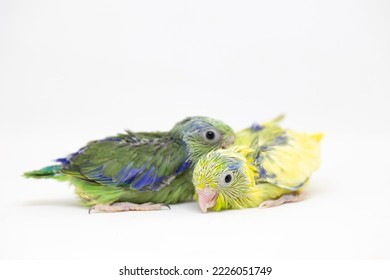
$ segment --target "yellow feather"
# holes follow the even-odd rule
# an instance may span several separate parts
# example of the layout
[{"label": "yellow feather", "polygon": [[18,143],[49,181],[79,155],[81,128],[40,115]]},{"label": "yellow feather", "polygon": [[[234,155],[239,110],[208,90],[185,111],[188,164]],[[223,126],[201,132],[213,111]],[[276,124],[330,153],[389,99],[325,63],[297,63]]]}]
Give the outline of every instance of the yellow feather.
[{"label": "yellow feather", "polygon": [[288,145],[278,145],[269,150],[263,152],[262,155],[264,159],[261,163],[262,166],[268,173],[274,175],[265,179],[265,181],[282,187],[294,187],[299,185],[306,181],[314,171],[318,170],[320,163],[320,150],[317,133],[315,136],[305,133],[300,133],[290,130],[286,130],[286,136],[288,139]]},{"label": "yellow feather", "polygon": [[[267,200],[275,200],[286,194],[298,194],[308,185],[310,176],[320,167],[320,141],[324,138],[322,133],[309,134],[283,129],[276,124],[285,116],[280,116],[271,121],[237,132],[236,145],[229,148],[216,151],[211,153],[198,163],[195,169],[194,182],[196,189],[203,190],[205,180],[209,187],[218,191],[219,195],[215,204],[211,209],[215,211],[226,209],[235,209],[257,207]],[[229,162],[243,162],[239,169],[241,174],[245,174],[245,179],[230,187],[220,185],[221,176],[225,171]]]}]

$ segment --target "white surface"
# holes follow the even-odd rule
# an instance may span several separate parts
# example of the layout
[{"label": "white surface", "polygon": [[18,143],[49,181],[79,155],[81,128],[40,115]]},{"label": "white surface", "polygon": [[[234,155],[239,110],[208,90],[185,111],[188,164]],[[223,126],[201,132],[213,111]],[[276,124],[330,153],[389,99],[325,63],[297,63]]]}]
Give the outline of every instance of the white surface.
[{"label": "white surface", "polygon": [[[390,186],[388,178],[390,136],[389,132],[390,78],[390,6],[388,1],[328,1],[321,3],[305,1],[128,1],[0,1],[0,120],[1,124],[0,259],[103,259],[108,258],[205,260],[252,259],[390,259]],[[287,113],[285,126],[310,132],[323,131],[326,135],[322,144],[323,166],[313,177],[310,189],[311,198],[303,202],[269,209],[253,209],[202,214],[195,203],[173,205],[171,211],[100,214],[88,215],[86,209],[80,207],[71,189],[55,181],[27,180],[21,177],[22,172],[51,164],[50,160],[73,152],[88,141],[117,133],[128,127],[134,131],[167,130],[176,122],[189,115],[205,115],[224,120],[237,130],[249,125],[255,120],[266,120],[280,113]]]}]

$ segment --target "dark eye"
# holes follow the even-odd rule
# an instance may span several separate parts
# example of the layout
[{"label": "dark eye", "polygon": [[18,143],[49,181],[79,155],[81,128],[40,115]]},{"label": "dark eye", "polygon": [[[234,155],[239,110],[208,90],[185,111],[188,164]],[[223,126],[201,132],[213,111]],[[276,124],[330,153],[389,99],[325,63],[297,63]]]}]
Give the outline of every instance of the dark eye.
[{"label": "dark eye", "polygon": [[215,137],[215,133],[212,131],[207,131],[206,134],[206,138],[209,140],[213,140]]},{"label": "dark eye", "polygon": [[233,181],[233,177],[234,173],[232,171],[228,171],[224,173],[223,173],[221,177],[220,178],[220,186],[224,187],[228,187],[232,182]]},{"label": "dark eye", "polygon": [[220,132],[214,129],[210,129],[210,128],[206,130],[202,132],[201,131],[203,139],[208,143],[216,143],[220,141],[222,137],[221,136]]},{"label": "dark eye", "polygon": [[224,179],[225,183],[230,183],[232,179],[232,175],[228,174],[229,175],[226,175]]}]

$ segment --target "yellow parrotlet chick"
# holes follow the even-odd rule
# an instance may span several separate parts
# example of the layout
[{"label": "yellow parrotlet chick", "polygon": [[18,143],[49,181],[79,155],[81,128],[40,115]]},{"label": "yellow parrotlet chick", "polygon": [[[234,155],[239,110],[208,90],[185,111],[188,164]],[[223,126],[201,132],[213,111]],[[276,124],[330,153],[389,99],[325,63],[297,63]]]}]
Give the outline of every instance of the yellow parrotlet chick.
[{"label": "yellow parrotlet chick", "polygon": [[193,178],[196,194],[201,209],[204,213],[209,210],[218,211],[226,209],[236,209],[257,207],[261,206],[266,207],[274,206],[289,202],[299,201],[304,198],[302,191],[307,184],[311,174],[319,168],[320,160],[320,142],[323,134],[315,134],[299,133],[292,130],[285,130],[276,124],[284,117],[281,116],[269,122],[260,125],[256,124],[249,128],[237,133],[236,145],[228,149],[222,149],[211,152],[199,160],[194,169]]}]

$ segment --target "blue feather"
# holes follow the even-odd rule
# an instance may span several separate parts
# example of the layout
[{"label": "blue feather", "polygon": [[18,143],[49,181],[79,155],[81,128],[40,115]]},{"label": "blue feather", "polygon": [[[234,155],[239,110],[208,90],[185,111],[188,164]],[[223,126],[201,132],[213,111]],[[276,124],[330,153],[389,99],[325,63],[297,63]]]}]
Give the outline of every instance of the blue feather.
[{"label": "blue feather", "polygon": [[293,187],[294,189],[298,189],[302,187],[306,182],[308,180],[305,180],[305,181]]},{"label": "blue feather", "polygon": [[253,132],[257,132],[263,129],[264,127],[257,123],[253,123],[251,127],[250,128]]},{"label": "blue feather", "polygon": [[100,143],[105,142],[118,142],[122,141],[122,139],[118,137],[110,137],[100,140],[99,141]]},{"label": "blue feather", "polygon": [[273,145],[283,145],[287,143],[287,137],[284,133],[284,135],[279,136],[275,138],[272,144]]},{"label": "blue feather", "polygon": [[157,176],[157,168],[156,168],[152,166],[152,167],[137,180],[133,186],[133,188],[138,189],[140,189],[147,186],[152,186],[152,188],[155,188],[155,185],[161,182],[163,178]]},{"label": "blue feather", "polygon": [[242,166],[243,163],[240,161],[233,161],[235,162],[230,162],[228,168],[230,171],[234,171],[239,170]]},{"label": "blue feather", "polygon": [[120,171],[115,177],[115,181],[116,181],[118,185],[127,185],[132,183],[145,169],[145,167],[137,168],[132,168],[132,164],[129,164]]},{"label": "blue feather", "polygon": [[70,162],[72,158],[84,152],[86,148],[87,147],[83,147],[81,148],[76,152],[69,155],[67,157],[55,159],[54,161],[57,162],[61,163],[63,165],[68,165],[72,162]]},{"label": "blue feather", "polygon": [[264,169],[261,165],[259,168],[260,174],[262,178],[267,178],[268,177],[268,173],[267,173],[266,169]]},{"label": "blue feather", "polygon": [[104,167],[102,166],[100,166],[96,168],[89,173],[88,176],[92,179],[98,182],[100,182],[106,184],[112,184],[113,182],[112,178],[105,175],[103,172]]},{"label": "blue feather", "polygon": [[125,167],[113,178],[109,177],[104,174],[104,166],[100,166],[89,172],[88,175],[92,180],[99,182],[103,184],[118,186],[128,186],[132,185],[133,188],[138,189],[142,189],[146,187],[150,187],[149,189],[156,189],[165,177],[159,177],[158,175],[157,168],[152,166],[147,171],[145,167],[137,168],[133,168],[131,164]]},{"label": "blue feather", "polygon": [[174,172],[177,174],[179,174],[183,172],[188,169],[191,165],[191,162],[186,160],[187,161],[184,161],[182,165]]},{"label": "blue feather", "polygon": [[60,158],[56,159],[53,161],[61,163],[62,165],[66,165],[70,164],[70,162],[68,158]]}]

